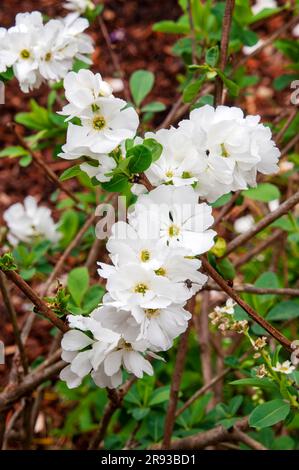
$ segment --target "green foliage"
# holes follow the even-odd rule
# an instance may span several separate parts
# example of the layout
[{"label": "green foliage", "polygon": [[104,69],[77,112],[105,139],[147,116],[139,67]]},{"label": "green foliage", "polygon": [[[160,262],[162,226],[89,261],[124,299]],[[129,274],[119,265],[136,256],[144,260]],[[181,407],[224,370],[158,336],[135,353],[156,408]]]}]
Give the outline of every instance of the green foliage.
[{"label": "green foliage", "polygon": [[285,419],[290,411],[290,404],[280,399],[276,399],[262,404],[256,407],[252,412],[249,417],[249,422],[250,426],[260,428],[268,427],[273,425]]},{"label": "green foliage", "polygon": [[69,272],[67,280],[67,286],[70,297],[67,307],[68,311],[74,314],[89,314],[92,310],[98,306],[105,290],[101,286],[97,285],[90,286],[90,280],[89,273],[86,267],[78,267]]},{"label": "green foliage", "polygon": [[281,195],[279,189],[274,184],[266,183],[261,183],[255,188],[251,188],[247,190],[242,192],[243,196],[247,197],[254,200],[265,202],[269,202],[273,200],[279,199]]},{"label": "green foliage", "polygon": [[20,273],[24,280],[30,280],[34,276],[39,273],[40,274],[47,275],[51,271],[51,267],[47,259],[47,255],[51,248],[51,243],[46,240],[37,240],[30,246],[23,243],[19,243],[13,250],[13,255],[19,269]]},{"label": "green foliage", "polygon": [[142,102],[148,94],[149,94],[153,87],[155,78],[153,73],[146,70],[139,70],[134,72],[130,78],[130,88],[134,102],[138,108]]},{"label": "green foliage", "polygon": [[14,261],[13,255],[10,253],[6,253],[0,257],[0,269],[3,271],[16,270],[17,268],[17,266]]}]

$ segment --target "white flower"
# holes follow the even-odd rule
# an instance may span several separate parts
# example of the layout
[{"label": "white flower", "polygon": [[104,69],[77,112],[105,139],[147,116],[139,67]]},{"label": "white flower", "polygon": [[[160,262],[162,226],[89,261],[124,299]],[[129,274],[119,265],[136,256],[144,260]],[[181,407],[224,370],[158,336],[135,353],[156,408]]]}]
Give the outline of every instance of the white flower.
[{"label": "white flower", "polygon": [[213,230],[208,229],[213,223],[212,211],[211,207],[204,203],[199,205],[197,202],[198,197],[191,186],[176,187],[168,185],[169,186],[161,186],[146,194],[139,197],[133,211],[129,215],[129,220],[131,224],[138,232],[141,238],[161,238],[164,244],[172,247],[179,246],[186,248],[192,254],[198,255],[207,251],[212,247],[214,243],[213,239],[216,234]]},{"label": "white flower", "polygon": [[87,9],[92,10],[96,7],[95,6],[94,3],[90,0],[67,0],[65,1],[67,2],[63,3],[63,7],[68,10],[77,12],[80,14],[84,13]]},{"label": "white flower", "polygon": [[197,175],[198,182],[196,188],[199,195],[212,202],[224,194],[256,185],[256,171],[266,174],[271,174],[278,171],[277,163],[280,153],[271,138],[271,130],[259,123],[260,116],[249,116],[245,118],[241,109],[236,107],[218,106],[216,109],[207,105],[190,112],[190,119],[181,121],[178,126],[188,135],[192,137],[193,142],[197,149],[199,157],[204,164],[204,170]]},{"label": "white flower", "polygon": [[277,8],[277,4],[276,0],[256,0],[254,5],[252,7],[252,12],[256,15],[265,9],[272,9]]},{"label": "white flower", "polygon": [[82,69],[77,72],[69,72],[65,77],[64,82],[65,96],[69,103],[63,107],[63,110],[57,114],[67,115],[70,119],[75,116],[80,116],[80,114],[84,109],[93,105],[96,106],[96,102],[99,97],[112,97],[112,87],[107,82],[103,81],[101,76],[99,73],[95,74],[90,71],[85,69]]},{"label": "white flower", "polygon": [[[100,268],[98,271],[99,275],[104,278],[107,277],[107,283],[106,287],[112,300],[108,303],[118,308],[130,308],[136,305],[146,308],[159,308],[168,306],[174,299],[178,298],[177,302],[181,302],[181,296],[185,294],[182,289],[178,290],[167,277],[157,275],[152,271],[138,264],[131,264],[117,268],[103,263],[99,263]],[[103,301],[106,302],[105,295]]]},{"label": "white flower", "polygon": [[126,102],[121,99],[113,97],[101,97],[96,100],[96,104],[94,108],[90,107],[85,108],[79,115],[86,137],[88,136],[89,142],[89,147],[92,152],[99,153],[109,153],[126,139],[134,137],[139,123],[138,115],[132,107],[126,107]]},{"label": "white flower", "polygon": [[132,314],[135,319],[140,325],[140,334],[137,339],[144,339],[153,347],[157,350],[164,351],[170,348],[174,339],[181,334],[187,329],[188,323],[192,315],[179,304],[170,304],[168,307],[156,309],[144,309],[137,306],[132,308]]},{"label": "white flower", "polygon": [[278,362],[277,363],[275,367],[271,367],[274,371],[286,374],[290,374],[297,368],[293,365],[291,365],[291,362],[287,360],[282,363]]},{"label": "white flower", "polygon": [[234,313],[234,308],[236,304],[237,303],[230,298],[228,298],[224,307],[223,305],[222,307],[216,306],[214,310],[217,314],[226,314],[233,315]]},{"label": "white flower", "polygon": [[269,201],[268,205],[270,212],[272,212],[276,210],[276,208],[277,210],[280,204],[279,199],[275,199],[271,201]]},{"label": "white flower", "polygon": [[197,181],[196,174],[204,169],[203,165],[199,157],[196,149],[192,142],[191,138],[179,129],[171,128],[168,130],[162,129],[155,133],[149,133],[145,134],[145,138],[153,138],[159,142],[163,148],[162,154],[157,161],[155,161],[145,173],[151,184],[155,186],[165,183],[171,182],[176,186],[181,186],[191,184]]},{"label": "white flower", "polygon": [[9,231],[7,238],[12,245],[16,245],[20,242],[28,243],[32,242],[36,238],[41,237],[49,240],[55,244],[59,239],[60,235],[57,231],[57,227],[52,218],[50,209],[45,207],[38,207],[36,201],[33,197],[29,196],[24,199],[24,205],[20,203],[12,204],[4,213],[3,217],[7,224]]},{"label": "white flower", "polygon": [[295,26],[292,31],[293,36],[297,38],[299,37],[299,24]]},{"label": "white flower", "polygon": [[88,27],[88,21],[84,18],[78,18],[78,14],[71,14],[64,18],[51,20],[44,24],[41,13],[35,11],[31,13],[24,13],[16,15],[15,25],[7,30],[1,28],[0,33],[1,42],[0,49],[0,72],[5,71],[8,67],[12,66],[14,74],[19,82],[22,91],[27,92],[32,89],[37,88],[45,81],[57,81],[63,78],[72,67],[75,57],[89,62],[87,56],[93,52],[92,39],[82,32]]},{"label": "white flower", "polygon": [[[123,335],[102,326],[101,321],[117,326],[117,321],[109,321],[109,316],[115,316],[121,313],[110,307],[103,307],[94,311],[90,317],[76,316],[70,315],[68,318],[71,328],[68,332],[64,334],[61,344],[62,348],[62,359],[70,364],[60,372],[60,378],[66,381],[69,388],[73,388],[80,385],[84,377],[90,373],[95,383],[100,387],[105,387],[114,388],[122,383],[122,366],[129,372],[138,377],[142,377],[144,372],[153,375],[153,370],[151,365],[143,356],[148,346],[147,341],[129,341],[130,335],[133,339],[136,334],[129,326]],[[124,321],[124,316],[120,314],[120,319]],[[132,323],[137,324],[132,316]],[[128,315],[125,311],[123,314]]]},{"label": "white flower", "polygon": [[252,215],[248,214],[248,215],[238,218],[234,223],[234,230],[238,233],[243,234],[241,233],[246,233],[254,224],[254,219]]}]

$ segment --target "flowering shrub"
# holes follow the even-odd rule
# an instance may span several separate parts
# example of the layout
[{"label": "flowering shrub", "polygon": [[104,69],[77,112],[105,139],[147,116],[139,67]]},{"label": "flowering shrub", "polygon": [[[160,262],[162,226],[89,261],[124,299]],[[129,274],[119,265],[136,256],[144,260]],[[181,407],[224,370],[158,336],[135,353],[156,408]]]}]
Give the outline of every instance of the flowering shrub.
[{"label": "flowering shrub", "polygon": [[[29,196],[5,210],[0,263],[1,291],[13,325],[22,370],[14,372],[35,384],[30,392],[53,375],[61,374],[56,390],[69,399],[80,402],[74,423],[82,413],[88,424],[79,424],[81,433],[94,431],[92,408],[101,419],[100,429],[91,438],[90,448],[98,448],[117,409],[136,420],[115,441],[108,435],[107,448],[150,447],[154,441],[164,448],[190,447],[184,436],[191,436],[203,448],[216,443],[200,440],[208,427],[231,430],[225,437],[248,447],[264,448],[264,438],[258,431],[281,422],[294,424],[299,407],[296,330],[281,323],[298,317],[296,278],[297,261],[293,257],[299,243],[295,207],[299,200],[295,187],[298,156],[295,152],[287,162],[288,152],[297,146],[294,129],[297,119],[294,110],[282,120],[263,124],[259,115],[245,112],[234,100],[251,81],[242,67],[231,66],[229,59],[235,51],[237,57],[260,40],[250,25],[258,20],[267,20],[278,13],[291,16],[289,27],[293,26],[292,9],[281,10],[274,2],[257,2],[253,7],[226,2],[180,2],[184,14],[177,22],[163,21],[154,25],[156,31],[182,35],[173,48],[186,67],[186,74],[181,80],[182,95],[156,131],[154,123],[166,106],[159,102],[145,103],[156,78],[147,70],[135,71],[129,81],[130,96],[125,100],[117,97],[103,64],[91,72],[93,43],[86,30],[90,22],[97,20],[101,10],[88,0],[67,0],[63,7],[73,13],[45,22],[39,12],[17,14],[14,27],[0,30],[0,72],[7,83],[14,76],[25,94],[46,82],[51,89],[47,108],[31,100],[31,111],[17,114],[16,122],[31,131],[25,138],[22,128],[12,127],[17,144],[2,150],[0,157],[19,157],[20,167],[34,164],[45,173],[57,190],[50,196],[56,207],[53,217],[49,208]],[[34,305],[33,313],[26,319],[24,329],[30,331],[35,313],[42,315],[56,327],[50,354],[36,370],[29,364],[6,279],[12,281]],[[65,169],[58,179],[44,153],[49,147]],[[193,326],[200,342],[202,390],[198,381],[198,364]],[[228,383],[230,400],[226,403],[218,386],[230,374],[234,376]],[[268,249],[276,240],[282,240],[283,248],[272,262]],[[117,195],[123,195],[125,213],[114,219]],[[27,393],[26,389],[15,398],[8,393],[1,411]],[[234,395],[235,388],[251,387],[255,392],[248,396]],[[188,379],[179,395],[185,360]],[[188,361],[187,342],[191,343],[193,361]],[[97,217],[102,216],[100,229],[92,230]],[[243,433],[249,427],[253,434],[247,440]],[[288,300],[278,301],[280,294],[289,296]],[[176,359],[172,349],[179,342]],[[286,197],[279,191],[287,186]],[[103,238],[103,222],[108,224]],[[210,20],[203,24],[202,14]],[[57,209],[61,215],[56,224]],[[217,25],[223,21],[221,33]],[[288,163],[287,174],[282,168]]]}]

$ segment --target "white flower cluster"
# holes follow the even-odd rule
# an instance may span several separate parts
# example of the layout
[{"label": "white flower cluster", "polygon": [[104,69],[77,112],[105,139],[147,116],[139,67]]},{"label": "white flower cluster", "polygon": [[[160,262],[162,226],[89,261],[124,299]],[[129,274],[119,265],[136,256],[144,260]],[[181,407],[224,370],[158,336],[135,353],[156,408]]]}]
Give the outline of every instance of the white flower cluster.
[{"label": "white flower cluster", "polygon": [[12,205],[4,212],[3,217],[8,227],[9,231],[7,237],[9,242],[15,247],[19,242],[30,243],[39,238],[43,238],[55,243],[59,240],[60,234],[51,216],[51,212],[49,208],[37,205],[35,198],[31,196],[27,196],[24,201],[24,204],[18,203]]},{"label": "white flower cluster", "polygon": [[127,103],[123,100],[113,96],[111,86],[103,80],[99,73],[95,74],[88,70],[81,69],[78,73],[72,72],[68,73],[64,80],[65,96],[69,103],[64,107],[60,114],[68,116],[68,120],[75,117],[80,119],[81,126],[70,123],[68,127],[66,144],[62,148],[63,152],[58,155],[66,159],[75,159],[84,156],[90,158],[92,162],[82,164],[80,168],[91,177],[95,176],[101,182],[109,181],[110,177],[106,175],[114,169],[116,165],[114,157],[107,155],[127,139],[135,136],[139,123],[139,118],[133,107],[127,107]]},{"label": "white flower cluster", "polygon": [[145,173],[153,186],[170,183],[176,186],[188,185],[193,184],[198,195],[209,202],[213,202],[221,196],[232,191],[243,190],[256,185],[256,179],[258,171],[264,174],[272,174],[278,171],[277,163],[280,153],[273,140],[270,129],[259,122],[260,116],[249,116],[245,117],[241,109],[236,107],[218,106],[215,110],[212,106],[206,105],[192,111],[189,118],[180,122],[178,128],[162,129],[155,133],[146,133],[145,138],[155,138],[163,147],[162,155]]},{"label": "white flower cluster", "polygon": [[[68,364],[60,374],[70,387],[77,387],[89,372],[99,387],[115,387],[122,383],[123,369],[137,377],[153,373],[152,366],[145,356],[157,357],[156,353],[170,348],[174,339],[186,330],[191,315],[185,308],[186,302],[200,290],[208,278],[198,271],[202,265],[197,256],[208,251],[214,244],[213,218],[209,204],[198,202],[199,197],[213,201],[223,194],[255,185],[257,171],[268,174],[276,172],[279,152],[271,138],[270,129],[259,123],[259,116],[245,116],[239,108],[205,106],[191,112],[189,119],[181,121],[177,128],[144,134],[146,139],[155,139],[162,147],[162,154],[144,173],[154,188],[149,193],[141,184],[135,184],[134,191],[139,197],[128,215],[128,223],[119,222],[114,225],[107,246],[112,264],[99,263],[99,275],[107,280],[103,304],[88,317],[68,316],[71,329],[62,340],[63,358]],[[75,117],[81,124],[69,123],[66,143],[60,156],[69,160],[84,157],[86,161],[80,165],[81,169],[102,182],[110,180],[114,170],[125,156],[125,139],[135,139],[135,143],[143,143],[143,138],[135,138],[139,121],[136,111],[124,101],[113,96],[111,87],[101,76],[83,69],[79,73],[70,72],[64,79],[65,93],[68,103],[61,112],[69,120]],[[225,308],[225,313],[232,313],[234,304],[230,299]]]},{"label": "white flower cluster", "polygon": [[[66,333],[62,342],[63,352],[62,358],[70,363],[61,373],[61,378],[67,381],[69,387],[78,386],[84,376],[90,372],[96,384],[101,387],[117,387],[122,381],[122,365],[128,372],[142,378],[143,372],[153,374],[152,365],[144,358],[143,354],[156,357],[155,352],[169,350],[175,338],[186,330],[191,315],[184,307],[188,299],[198,292],[207,280],[206,276],[199,272],[202,263],[194,256],[209,250],[213,245],[214,231],[209,228],[213,222],[210,208],[206,203],[198,204],[196,192],[190,187],[162,186],[139,198],[129,216],[129,223],[121,222],[114,224],[107,246],[112,264],[99,263],[99,275],[107,280],[107,292],[103,299],[103,305],[94,311],[89,318],[74,316],[68,317],[72,330]],[[92,336],[87,336],[86,331],[91,332]]]},{"label": "white flower cluster", "polygon": [[41,12],[35,11],[31,13],[17,13],[14,26],[8,29],[0,28],[0,73],[5,71],[11,66],[15,76],[19,82],[22,91],[27,92],[40,86],[43,81],[55,82],[61,80],[72,67],[75,58],[91,63],[88,57],[93,51],[92,39],[82,32],[89,26],[87,19],[79,17],[78,13],[70,13],[65,18],[52,19],[44,24]]}]

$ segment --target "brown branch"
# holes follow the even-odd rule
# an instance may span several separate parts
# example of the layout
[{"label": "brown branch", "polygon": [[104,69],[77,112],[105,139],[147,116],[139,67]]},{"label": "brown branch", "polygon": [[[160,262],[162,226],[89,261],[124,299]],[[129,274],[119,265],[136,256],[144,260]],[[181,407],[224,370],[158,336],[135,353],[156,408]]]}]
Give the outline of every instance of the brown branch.
[{"label": "brown branch", "polygon": [[297,115],[297,108],[295,107],[290,113],[285,123],[281,129],[277,134],[275,137],[276,146],[277,145],[278,145],[282,139],[285,133],[289,128],[296,117]]},{"label": "brown branch", "polygon": [[219,213],[215,219],[213,225],[214,228],[219,222],[223,221],[223,219],[230,211],[233,207],[236,201],[240,195],[240,191],[239,191],[235,193],[228,202],[228,203],[223,206],[219,212]]},{"label": "brown branch", "polygon": [[267,448],[262,445],[262,444],[251,437],[247,434],[246,434],[242,431],[236,426],[233,431],[233,437],[237,440],[243,443],[249,447],[254,450],[268,450]]},{"label": "brown branch", "polygon": [[224,370],[221,373],[216,376],[209,382],[204,385],[198,390],[186,401],[182,407],[177,410],[175,416],[176,418],[182,414],[187,408],[193,404],[196,400],[217,383],[232,369],[228,368]]},{"label": "brown branch", "polygon": [[268,322],[262,317],[256,313],[254,309],[239,297],[233,288],[231,288],[218,272],[213,268],[204,256],[201,257],[202,262],[202,266],[207,273],[222,289],[225,292],[246,311],[249,316],[257,323],[262,327],[281,344],[284,348],[290,352],[292,351],[291,345],[291,341],[289,340]]},{"label": "brown branch", "polygon": [[108,427],[115,411],[121,407],[124,397],[131,387],[137,378],[135,377],[132,378],[127,380],[121,388],[117,391],[114,389],[107,389],[109,400],[105,407],[103,417],[101,421],[100,425],[98,429],[94,435],[90,443],[88,450],[97,450],[105,436]]},{"label": "brown branch", "polygon": [[[220,56],[219,67],[222,72],[224,72],[226,64],[228,51],[230,31],[231,27],[233,13],[235,2],[235,0],[226,0],[226,2],[223,20],[222,33],[220,51]],[[223,82],[220,77],[217,77],[215,84],[215,106],[222,104]]]},{"label": "brown branch", "polygon": [[226,256],[235,250],[241,245],[245,245],[246,242],[252,238],[258,233],[264,229],[277,219],[286,214],[299,202],[299,191],[298,191],[279,206],[276,210],[272,212],[267,215],[245,233],[238,236],[230,242],[227,246],[226,252],[224,256]]},{"label": "brown branch", "polygon": [[3,300],[10,318],[11,323],[12,323],[15,340],[17,345],[22,365],[25,376],[28,372],[28,362],[23,342],[21,336],[17,321],[17,315],[14,307],[11,300],[6,280],[4,273],[0,271],[0,288],[3,298]]},{"label": "brown branch", "polygon": [[242,256],[237,258],[235,262],[233,263],[235,268],[239,268],[241,266],[245,264],[255,256],[260,253],[266,249],[273,243],[281,237],[284,233],[284,231],[280,229],[277,229],[267,238],[255,246],[252,250],[248,251]]},{"label": "brown branch", "polygon": [[[260,288],[247,284],[242,285],[238,285],[233,287],[235,292],[243,292],[256,294],[261,295],[283,295],[288,296],[295,297],[299,296],[299,289],[285,288]],[[214,291],[222,291],[222,288],[216,284],[209,283],[203,287],[203,290]]]},{"label": "brown branch", "polygon": [[285,156],[299,141],[299,134],[296,134],[286,145],[281,151],[281,157]]},{"label": "brown branch", "polygon": [[50,379],[54,375],[60,372],[66,365],[65,361],[60,361],[47,368],[39,371],[34,371],[26,376],[21,384],[14,386],[0,394],[0,412],[10,407],[14,403],[24,396],[30,393],[38,387],[42,383]]},{"label": "brown branch", "polygon": [[80,200],[70,191],[64,186],[57,176],[52,170],[44,161],[40,153],[32,149],[27,143],[15,125],[10,125],[18,141],[22,147],[26,149],[31,156],[35,164],[44,171],[50,181],[52,181],[57,187],[71,198],[76,204],[80,204]]},{"label": "brown branch", "polygon": [[[173,441],[170,448],[173,450],[195,450],[202,449],[208,446],[217,444],[224,441],[228,440],[229,441],[233,439],[233,430],[224,428],[222,425],[219,425],[214,428],[207,431]],[[238,421],[235,425],[233,429],[237,428],[242,431],[246,430],[248,427],[248,418],[244,417]]]},{"label": "brown branch", "polygon": [[113,65],[115,71],[118,76],[123,79],[124,87],[124,94],[126,101],[130,101],[130,93],[126,82],[124,79],[124,74],[121,68],[120,62],[118,56],[114,51],[106,25],[102,17],[103,16],[99,16],[98,20],[101,31],[109,51]]},{"label": "brown branch", "polygon": [[64,332],[68,331],[68,326],[63,323],[47,305],[33,290],[22,278],[17,272],[13,271],[4,271],[4,273],[8,279],[10,279],[31,301],[35,306],[38,312],[46,318],[55,326],[59,329]]},{"label": "brown branch", "polygon": [[184,368],[188,344],[188,340],[190,329],[190,323],[189,327],[181,337],[177,353],[175,365],[171,384],[169,402],[166,415],[164,429],[164,436],[161,448],[164,449],[169,449],[171,442],[171,438],[175,421],[175,415],[177,404],[181,380]]}]

